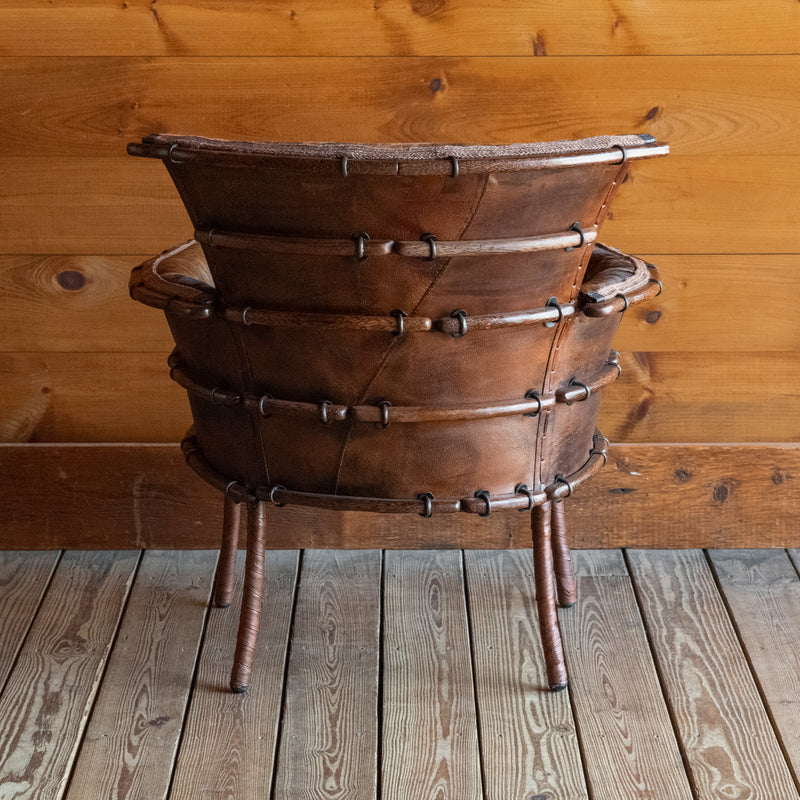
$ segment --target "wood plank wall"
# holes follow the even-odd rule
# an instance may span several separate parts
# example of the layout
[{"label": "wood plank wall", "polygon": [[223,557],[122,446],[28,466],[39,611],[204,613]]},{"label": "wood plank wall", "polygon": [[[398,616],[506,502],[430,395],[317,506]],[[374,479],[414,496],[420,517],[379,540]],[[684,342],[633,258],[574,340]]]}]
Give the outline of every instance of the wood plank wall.
[{"label": "wood plank wall", "polygon": [[127,299],[126,274],[141,259],[191,235],[189,221],[161,163],[127,158],[124,144],[156,130],[233,138],[317,140],[508,142],[646,130],[672,146],[671,157],[636,165],[603,231],[602,239],[660,264],[666,289],[657,302],[629,314],[618,339],[625,369],[620,383],[607,393],[600,422],[605,433],[617,442],[796,442],[800,437],[799,317],[787,288],[800,264],[798,240],[800,157],[800,4],[794,0],[687,2],[682,0],[540,3],[503,0],[374,0],[367,2],[280,0],[266,4],[240,0],[16,0],[0,6],[0,231],[0,320],[0,442],[176,442],[189,425],[188,404],[166,374],[169,335],[161,315]]}]

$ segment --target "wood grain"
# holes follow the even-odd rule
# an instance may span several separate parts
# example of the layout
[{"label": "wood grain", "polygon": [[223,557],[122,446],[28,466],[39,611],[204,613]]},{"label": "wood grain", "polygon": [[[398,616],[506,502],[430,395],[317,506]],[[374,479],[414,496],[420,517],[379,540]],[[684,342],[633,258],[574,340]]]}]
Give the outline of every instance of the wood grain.
[{"label": "wood grain", "polygon": [[0,553],[0,692],[5,684],[19,653],[60,556],[58,552],[42,552],[6,551]]},{"label": "wood grain", "polygon": [[442,800],[478,800],[483,797],[482,791],[469,637],[466,616],[461,553],[455,552],[396,552],[386,552],[384,582],[383,734],[381,773],[381,797],[385,800],[404,800],[411,797],[427,797]]},{"label": "wood grain", "polygon": [[228,609],[211,608],[198,668],[169,800],[196,800],[201,797],[244,798],[263,797],[270,786],[281,706],[284,672],[297,575],[298,555],[296,551],[269,552],[265,565],[265,588],[259,632],[257,658],[248,694],[233,694],[228,687],[236,635],[244,572],[244,553],[240,553],[237,565],[234,601]]},{"label": "wood grain", "polygon": [[[612,215],[602,227],[601,240],[628,252],[716,254],[793,253],[795,248],[781,232],[790,230],[800,213],[800,201],[795,190],[800,158],[792,155],[770,156],[759,155],[681,157],[674,148],[674,156],[638,164],[613,204]],[[4,228],[3,252],[9,254],[155,253],[192,237],[190,221],[161,162],[134,158],[51,157],[38,156],[30,158],[0,157],[6,203],[0,206],[0,221]],[[519,131],[518,139],[541,139],[535,129]]]},{"label": "wood grain", "polygon": [[784,550],[755,550],[741,551],[710,550],[710,561],[751,667],[756,675],[760,692],[766,703],[772,723],[796,783],[800,774],[800,578]]},{"label": "wood grain", "polygon": [[145,3],[75,0],[44,8],[33,0],[19,0],[0,9],[0,54],[19,56],[40,55],[215,55],[515,55],[554,56],[598,54],[621,55],[723,53],[796,53],[798,16],[793,4],[776,0],[757,7],[745,0],[733,0],[717,7],[667,0],[644,7],[633,0],[621,0],[609,6],[575,1],[533,8],[522,2],[463,0],[436,2],[354,4],[339,0],[322,4],[281,0],[264,9],[244,0],[220,2],[159,0],[158,7]]},{"label": "wood grain", "polygon": [[0,700],[0,785],[5,795],[16,800],[57,800],[62,797],[73,761],[95,696],[139,558],[138,552],[71,552],[61,560]]},{"label": "wood grain", "polygon": [[275,800],[294,800],[298,798],[375,798],[377,789],[378,713],[378,687],[379,675],[381,556],[379,551],[312,551],[304,553],[296,612],[293,626],[275,792]]},{"label": "wood grain", "polygon": [[686,550],[679,553],[672,551],[629,551],[629,557],[634,583],[675,725],[685,753],[689,774],[698,796],[712,798],[743,796],[757,800],[796,797],[796,791],[739,643],[702,551]]},{"label": "wood grain", "polygon": [[[797,518],[800,447],[796,445],[633,445],[612,445],[608,465],[574,495],[566,509],[568,540],[573,547],[781,547],[799,545]],[[6,511],[0,531],[0,549],[131,548],[203,549],[220,547],[223,502],[220,493],[203,483],[184,463],[177,445],[0,445],[0,505]],[[515,512],[497,513],[485,519],[466,514],[445,515],[430,521],[416,515],[391,515],[325,511],[292,506],[266,509],[270,549],[301,547],[420,549],[463,547],[497,549],[530,547],[530,531],[527,516]]]},{"label": "wood grain", "polygon": [[691,800],[692,795],[661,691],[630,581],[620,551],[573,552],[578,586],[578,602],[573,609],[559,613],[570,680],[570,687],[589,789],[593,800],[641,800],[645,798],[669,798],[673,800]]},{"label": "wood grain", "polygon": [[[800,255],[693,255],[644,253],[641,257],[657,263],[665,290],[659,298],[627,310],[614,347],[621,352],[796,352],[800,347],[800,326],[790,293],[785,290],[800,268]],[[65,256],[39,256],[0,256],[0,282],[4,287],[2,302],[7,331],[0,343],[0,352],[169,352],[173,344],[163,315],[130,300],[127,286],[130,269],[148,256]],[[754,295],[753,275],[765,276]]]},{"label": "wood grain", "polygon": [[795,152],[800,139],[796,124],[800,101],[785,88],[800,81],[800,55],[641,57],[522,58],[510,57],[333,57],[320,60],[303,57],[132,57],[121,54],[102,58],[0,58],[0,80],[6,89],[0,99],[0,117],[6,155],[38,160],[47,156],[120,156],[127,142],[155,132],[193,133],[220,138],[287,141],[423,141],[487,143],[545,140],[644,130],[674,145],[676,155],[740,155]]},{"label": "wood grain", "polygon": [[173,764],[183,726],[197,653],[203,632],[217,553],[207,551],[181,552],[148,551],[143,556],[102,685],[92,713],[69,786],[66,800],[82,800],[93,797],[113,797],[117,800],[137,800],[142,797],[165,798],[171,781]]},{"label": "wood grain", "polygon": [[553,797],[562,800],[588,800],[574,721],[566,693],[549,693],[535,609],[531,550],[507,551],[468,551],[464,553],[466,581],[482,755],[485,800],[529,800],[533,796]]},{"label": "wood grain", "polygon": [[0,256],[0,283],[3,287],[2,305],[6,331],[0,343],[1,352],[149,352],[166,354],[174,347],[164,315],[133,301],[128,295],[128,280],[131,269],[149,256],[53,256]]}]

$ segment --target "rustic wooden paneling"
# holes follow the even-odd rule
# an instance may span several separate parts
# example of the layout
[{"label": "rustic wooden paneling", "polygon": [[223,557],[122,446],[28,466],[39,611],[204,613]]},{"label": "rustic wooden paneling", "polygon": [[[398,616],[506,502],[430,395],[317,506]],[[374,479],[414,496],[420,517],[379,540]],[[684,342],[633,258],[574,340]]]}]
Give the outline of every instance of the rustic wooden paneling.
[{"label": "rustic wooden paneling", "polygon": [[746,797],[758,800],[794,797],[796,789],[727,612],[703,553],[697,550],[680,551],[634,551],[629,554],[630,568],[661,679],[697,797],[708,798]]},{"label": "rustic wooden paneling", "polygon": [[[793,298],[785,290],[800,269],[800,255],[693,255],[645,253],[641,256],[658,264],[665,289],[660,297],[627,311],[614,345],[619,351],[676,352],[783,352],[800,350],[800,317],[794,314]],[[163,356],[172,349],[172,340],[162,314],[130,300],[127,287],[130,269],[149,256],[142,254],[129,256],[0,256],[0,285],[4,286],[3,303],[7,333],[0,341],[0,352],[152,352]],[[759,277],[758,293],[753,293],[754,275]]]},{"label": "rustic wooden paneling", "polygon": [[667,0],[642,4],[632,0],[619,0],[612,4],[587,3],[580,0],[534,6],[526,2],[497,0],[416,0],[410,3],[388,2],[354,3],[342,0],[321,3],[278,0],[267,7],[244,0],[161,0],[155,3],[78,0],[45,6],[32,0],[18,0],[0,9],[0,53],[7,55],[234,55],[304,55],[313,56],[389,54],[486,55],[633,55],[715,53],[796,53],[799,16],[795,3],[779,0],[758,4],[743,0],[706,4]]},{"label": "rustic wooden paneling", "polygon": [[[566,507],[570,543],[575,547],[798,547],[797,508],[799,503],[800,445],[612,445],[608,466],[578,490]],[[62,547],[203,549],[220,547],[223,498],[185,466],[177,445],[1,445],[0,450],[0,505],[4,510],[0,549],[57,549]],[[485,519],[466,514],[443,515],[431,521],[415,515],[384,515],[353,512],[329,512],[292,506],[281,509],[268,508],[269,547],[429,548],[463,546],[494,549],[530,547],[529,518],[516,512],[497,513]]]},{"label": "rustic wooden paneling", "polygon": [[693,797],[663,697],[632,587],[620,551],[574,553],[579,598],[576,606],[559,614],[570,681],[570,691],[583,752],[587,781],[593,800],[640,800],[644,798],[669,798],[673,800],[689,800]]},{"label": "rustic wooden paneling", "polygon": [[[800,157],[751,156],[714,158],[670,156],[634,165],[631,179],[621,189],[601,233],[601,240],[632,253],[746,253],[793,252],[791,238],[781,237],[781,231],[791,231],[800,213],[800,200],[796,188]],[[155,253],[192,237],[192,226],[161,161],[127,158],[0,158],[6,203],[0,207],[0,223],[4,229],[3,251],[10,254]]]},{"label": "rustic wooden paneling", "polygon": [[[800,372],[796,371],[797,353],[677,353],[622,353],[622,377],[604,393],[597,426],[612,440],[622,442],[720,442],[800,441],[800,423],[796,399],[800,391]],[[5,386],[0,398],[0,442],[114,442],[179,442],[191,424],[187,394],[168,378],[167,350],[157,353],[0,353],[0,379]]]},{"label": "rustic wooden paneling", "polygon": [[800,56],[625,57],[540,58],[394,57],[308,58],[193,57],[145,58],[120,56],[104,58],[0,58],[0,118],[5,154],[30,158],[121,155],[126,142],[154,132],[195,133],[210,136],[264,140],[503,142],[555,139],[645,130],[672,144],[676,155],[718,155],[783,154],[796,152],[800,137],[796,124],[800,100],[786,88],[800,83]]}]

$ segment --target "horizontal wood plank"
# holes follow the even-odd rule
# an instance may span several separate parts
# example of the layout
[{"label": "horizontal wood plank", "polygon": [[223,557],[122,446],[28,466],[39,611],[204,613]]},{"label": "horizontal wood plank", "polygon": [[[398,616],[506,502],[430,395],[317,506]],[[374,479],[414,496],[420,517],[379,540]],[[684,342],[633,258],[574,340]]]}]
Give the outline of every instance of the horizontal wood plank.
[{"label": "horizontal wood plank", "polygon": [[717,580],[730,610],[738,633],[766,704],[784,753],[796,780],[800,773],[800,578],[785,550],[710,550],[709,557]]},{"label": "horizontal wood plank", "polygon": [[46,596],[0,699],[0,784],[3,794],[15,800],[59,800],[63,795],[70,772],[103,671],[139,558],[139,552],[86,552],[67,553],[60,562]]},{"label": "horizontal wood plank", "polygon": [[578,602],[574,608],[562,611],[559,616],[569,674],[571,699],[575,710],[587,781],[593,800],[640,800],[644,798],[669,798],[673,800],[689,800],[693,798],[661,690],[632,587],[620,551],[579,551],[572,554],[577,578]]},{"label": "horizontal wood plank", "polygon": [[702,551],[629,551],[629,560],[635,587],[670,708],[686,759],[690,776],[698,797],[726,799],[736,795],[754,800],[795,799],[796,790],[728,614]]},{"label": "horizontal wood plank", "polygon": [[[565,502],[570,544],[577,547],[800,547],[795,513],[800,502],[800,445],[641,445],[612,445],[608,466]],[[0,549],[136,548],[203,549],[220,547],[223,498],[186,467],[176,445],[0,445],[0,505],[6,510],[0,534]],[[530,547],[529,520],[522,514],[507,512],[480,519],[468,514],[443,515],[431,521],[415,515],[385,515],[356,512],[330,512],[292,506],[266,509],[272,548],[346,547],[350,548],[471,547],[494,549]]]},{"label": "horizontal wood plank", "polygon": [[[785,289],[800,271],[800,255],[696,255],[643,253],[642,257],[657,264],[664,287],[661,297],[628,310],[614,346],[622,352],[797,352],[800,348],[800,319],[794,312],[793,298]],[[149,257],[143,254],[128,256],[79,255],[0,256],[0,283],[4,288],[2,303],[7,332],[0,342],[0,352],[149,352],[164,354],[173,348],[164,315],[129,299],[128,280],[131,268]],[[758,291],[753,293],[753,281],[759,279]]]},{"label": "horizontal wood plank", "polygon": [[144,797],[165,798],[170,785],[174,759],[183,728],[185,710],[188,703],[197,653],[203,633],[216,560],[215,552],[148,551],[143,556],[102,685],[94,706],[67,794],[67,800],[108,797],[118,800],[137,800]]},{"label": "horizontal wood plank", "polygon": [[619,0],[612,5],[571,1],[534,7],[522,2],[466,0],[403,3],[379,2],[356,4],[343,0],[321,3],[279,0],[264,8],[245,1],[160,0],[156,7],[149,3],[77,0],[44,7],[33,0],[18,0],[0,10],[0,53],[7,55],[114,55],[122,52],[134,55],[322,55],[621,55],[723,53],[797,53],[798,13],[793,3],[776,0],[757,6],[746,0],[731,0],[723,4],[687,4],[677,0],[665,0],[645,6],[632,0]]},{"label": "horizontal wood plank", "polygon": [[[800,392],[800,375],[795,352],[622,353],[622,378],[604,391],[598,421],[599,430],[617,442],[800,442],[800,416],[796,399]],[[0,353],[0,378],[5,390],[0,396],[0,442],[180,442],[192,422],[186,393],[169,378],[166,349],[159,353]]]},{"label": "horizontal wood plank", "polygon": [[277,551],[269,554],[265,563],[264,586],[255,665],[248,694],[233,694],[228,688],[236,639],[244,573],[244,553],[240,553],[237,562],[234,600],[229,608],[211,608],[170,795],[170,800],[197,800],[201,798],[263,798],[272,776],[279,723],[287,648],[294,603],[299,553],[295,551]]},{"label": "horizontal wood plank", "polygon": [[[792,230],[800,211],[800,198],[795,190],[800,167],[800,156],[671,156],[634,165],[630,180],[622,187],[601,233],[602,240],[629,253],[691,253],[699,254],[794,253],[797,247],[780,232]],[[13,254],[155,253],[192,237],[190,221],[161,162],[132,158],[38,157],[0,157],[0,172],[4,173],[4,203],[0,208],[0,223],[4,227],[3,253]]]},{"label": "horizontal wood plank", "polygon": [[743,59],[737,56],[530,58],[423,58],[361,57],[324,59],[324,70],[317,59],[228,57],[0,58],[0,79],[5,89],[0,99],[0,116],[5,155],[18,157],[119,156],[126,142],[156,132],[193,133],[214,137],[265,140],[508,142],[556,139],[644,130],[673,144],[676,155],[746,155],[773,151],[781,155],[796,152],[800,137],[796,124],[800,101],[784,87],[800,83],[800,56],[763,55]]},{"label": "horizontal wood plank", "polygon": [[499,553],[495,551],[466,551],[464,555],[468,604],[486,800],[529,800],[536,796],[563,800],[588,800],[574,718],[564,694],[549,692],[535,605],[532,551],[526,549]]}]

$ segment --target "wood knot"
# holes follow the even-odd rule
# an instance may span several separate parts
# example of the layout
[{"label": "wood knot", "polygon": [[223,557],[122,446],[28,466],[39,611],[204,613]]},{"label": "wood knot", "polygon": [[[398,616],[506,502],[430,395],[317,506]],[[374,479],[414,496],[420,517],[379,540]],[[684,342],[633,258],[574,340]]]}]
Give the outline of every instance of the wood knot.
[{"label": "wood knot", "polygon": [[647,312],[645,316],[645,320],[647,324],[653,325],[657,323],[660,319],[662,315],[661,311],[653,309]]},{"label": "wood knot", "polygon": [[67,269],[59,272],[56,276],[56,281],[60,287],[68,291],[79,291],[85,287],[87,283],[87,278],[83,273],[77,270]]},{"label": "wood knot", "polygon": [[720,504],[726,502],[727,499],[732,488],[726,482],[720,482],[713,487],[713,492],[712,492],[714,501]]},{"label": "wood knot", "polygon": [[430,90],[432,94],[436,94],[442,87],[442,81],[438,78],[434,78],[429,85]]},{"label": "wood knot", "polygon": [[676,480],[682,483],[688,482],[692,477],[691,471],[681,468],[679,468],[674,471],[674,476]]}]

